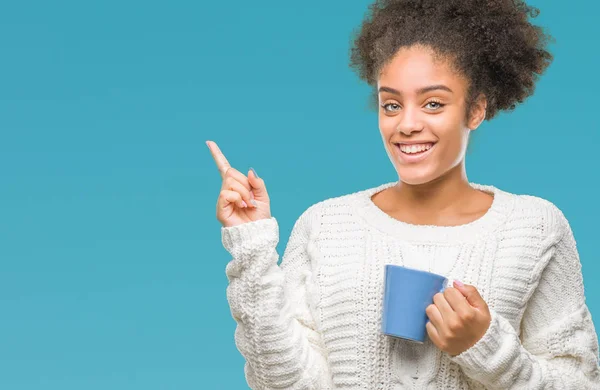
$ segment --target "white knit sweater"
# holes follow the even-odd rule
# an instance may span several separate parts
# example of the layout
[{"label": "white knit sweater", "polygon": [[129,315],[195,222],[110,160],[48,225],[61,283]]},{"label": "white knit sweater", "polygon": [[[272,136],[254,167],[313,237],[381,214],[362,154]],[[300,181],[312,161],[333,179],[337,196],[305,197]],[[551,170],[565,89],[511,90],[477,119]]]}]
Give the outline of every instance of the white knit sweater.
[{"label": "white knit sweater", "polygon": [[[280,238],[276,218],[265,219],[222,229],[222,243],[232,257],[226,269],[228,280],[227,296],[233,317],[237,323],[234,342],[245,359],[245,377],[251,389],[366,389],[381,390],[404,389],[600,389],[600,373],[598,365],[598,338],[585,299],[581,265],[572,230],[562,212],[552,203],[539,197],[509,193],[493,186],[470,183],[473,187],[495,194],[492,206],[484,216],[470,223],[458,226],[413,225],[391,218],[372,202],[371,195],[397,183],[391,182],[373,188],[325,200],[310,206],[295,223],[280,265],[276,247]],[[383,335],[381,330],[384,265],[389,263],[431,271],[475,286],[491,309],[492,321],[485,335],[471,348],[455,357],[439,350],[428,337],[423,345]]]}]

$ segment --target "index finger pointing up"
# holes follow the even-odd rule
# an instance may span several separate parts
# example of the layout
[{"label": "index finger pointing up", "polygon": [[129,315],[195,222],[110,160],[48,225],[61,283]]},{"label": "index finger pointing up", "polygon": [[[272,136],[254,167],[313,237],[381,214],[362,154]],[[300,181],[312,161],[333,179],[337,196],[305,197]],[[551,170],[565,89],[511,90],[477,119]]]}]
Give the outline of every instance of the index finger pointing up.
[{"label": "index finger pointing up", "polygon": [[224,176],[227,171],[231,166],[228,161],[219,148],[215,142],[211,141],[205,141],[214,159],[222,177]]}]

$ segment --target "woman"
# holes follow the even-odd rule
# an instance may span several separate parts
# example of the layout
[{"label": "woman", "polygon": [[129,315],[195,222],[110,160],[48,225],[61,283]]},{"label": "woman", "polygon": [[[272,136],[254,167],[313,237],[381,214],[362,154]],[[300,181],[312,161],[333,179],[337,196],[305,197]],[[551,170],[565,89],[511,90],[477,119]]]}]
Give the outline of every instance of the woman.
[{"label": "woman", "polygon": [[[279,238],[277,220],[270,215],[269,198],[264,181],[252,170],[246,175],[231,167],[214,142],[206,141],[224,179],[217,205],[217,218],[222,224],[222,242],[233,258],[225,270],[230,282],[226,292],[236,324],[235,343],[246,360],[245,376],[252,389],[600,389],[597,335],[585,300],[581,266],[573,234],[563,213],[553,203],[535,196],[513,194],[490,185],[469,183],[465,169],[465,156],[470,134],[486,119],[492,119],[499,110],[510,110],[532,93],[537,76],[543,73],[553,57],[544,47],[549,37],[527,21],[536,11],[520,1],[502,0],[395,1],[376,1],[354,40],[350,63],[373,88],[379,111],[379,127],[385,149],[400,180],[320,202],[309,207],[296,221],[279,267],[276,248]],[[456,280],[453,286],[436,295],[427,312],[427,340],[423,345],[381,334],[384,265],[390,263],[422,269]]]}]

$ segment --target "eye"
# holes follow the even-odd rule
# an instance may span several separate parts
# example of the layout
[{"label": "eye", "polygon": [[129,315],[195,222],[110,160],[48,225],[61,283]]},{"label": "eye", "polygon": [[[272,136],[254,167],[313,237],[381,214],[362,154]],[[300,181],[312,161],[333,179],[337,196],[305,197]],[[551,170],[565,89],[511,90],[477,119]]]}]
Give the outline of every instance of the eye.
[{"label": "eye", "polygon": [[[397,104],[393,103],[389,103],[385,104],[382,104],[381,106],[386,112],[395,111],[401,107]],[[391,111],[390,106],[394,106],[398,108],[396,110],[392,110]]]},{"label": "eye", "polygon": [[446,105],[438,101],[435,101],[435,100],[427,103],[426,106],[430,105],[431,104],[437,105],[437,108],[432,108],[433,110],[437,110],[442,108]]}]

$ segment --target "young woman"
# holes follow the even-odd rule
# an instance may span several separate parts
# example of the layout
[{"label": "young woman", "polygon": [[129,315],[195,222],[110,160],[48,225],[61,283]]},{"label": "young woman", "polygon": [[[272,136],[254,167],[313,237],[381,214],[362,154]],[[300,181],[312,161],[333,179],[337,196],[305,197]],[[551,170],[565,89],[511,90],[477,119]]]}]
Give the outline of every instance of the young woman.
[{"label": "young woman", "polygon": [[[533,92],[536,77],[544,72],[553,56],[544,48],[549,37],[527,20],[536,10],[517,0],[446,0],[442,1],[390,0],[373,3],[351,49],[351,66],[373,87],[379,114],[379,127],[385,149],[400,180],[322,201],[311,206],[296,220],[280,266],[276,249],[279,237],[277,220],[271,216],[266,185],[252,170],[246,175],[231,167],[214,142],[206,141],[224,180],[217,204],[217,218],[222,224],[222,243],[233,257],[226,270],[230,283],[226,292],[236,324],[235,343],[246,360],[245,376],[252,389],[599,389],[598,338],[586,303],[578,250],[567,219],[554,204],[537,196],[512,194],[491,185],[469,183],[465,169],[465,154],[471,132],[502,110],[511,110]],[[427,339],[423,345],[381,334],[384,265],[390,263],[430,271],[458,281],[442,293],[437,293],[428,308]]]}]

